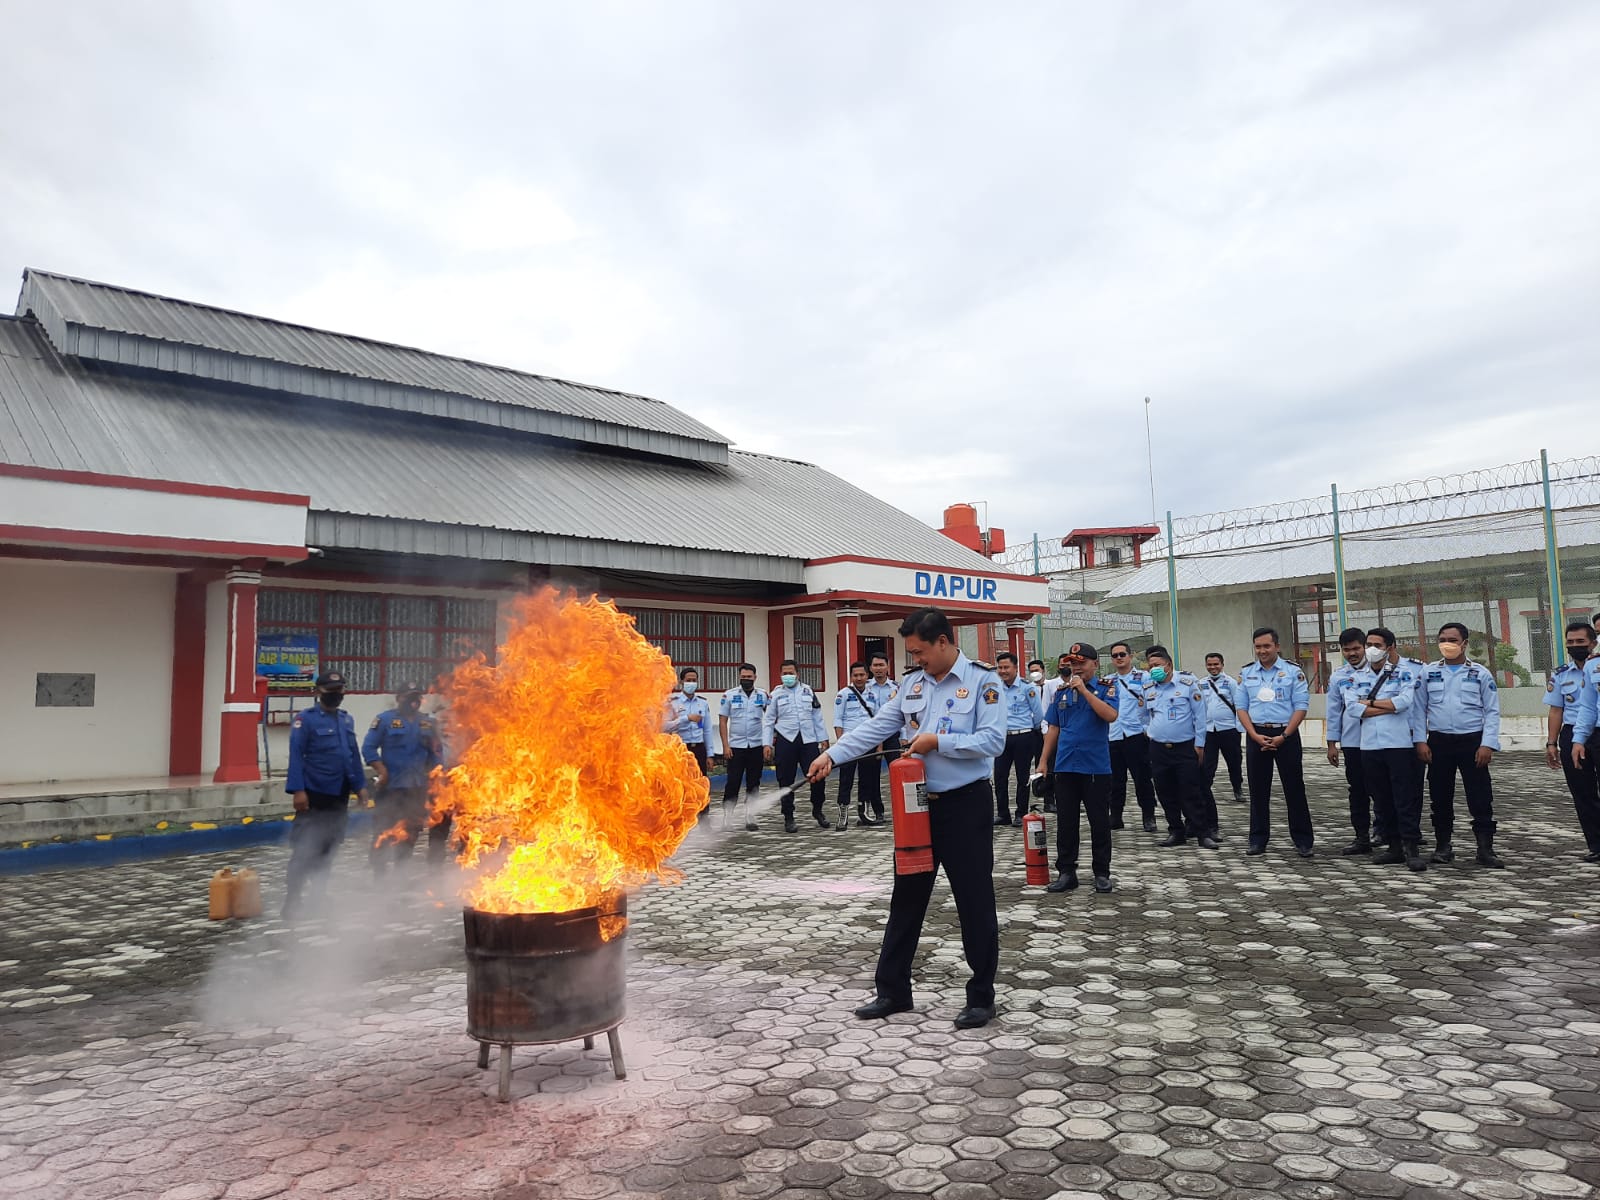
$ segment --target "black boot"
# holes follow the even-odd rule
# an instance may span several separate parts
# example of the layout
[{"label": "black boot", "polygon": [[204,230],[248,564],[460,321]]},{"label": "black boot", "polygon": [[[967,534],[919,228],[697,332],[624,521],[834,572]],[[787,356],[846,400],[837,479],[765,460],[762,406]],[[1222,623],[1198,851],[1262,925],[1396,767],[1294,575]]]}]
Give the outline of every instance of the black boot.
[{"label": "black boot", "polygon": [[[1400,841],[1391,841],[1385,850],[1372,858],[1373,863],[1379,865],[1395,865],[1408,861],[1408,856]],[[1410,849],[1415,849],[1414,844]]]},{"label": "black boot", "polygon": [[1365,836],[1358,835],[1340,852],[1344,855],[1351,856],[1372,853],[1372,842]]},{"label": "black boot", "polygon": [[784,814],[784,829],[786,833],[797,833],[797,827],[794,814]]},{"label": "black boot", "polygon": [[826,830],[833,828],[832,823],[827,817],[821,807],[814,807],[813,812],[814,819],[819,827]]},{"label": "black boot", "polygon": [[1404,844],[1404,853],[1406,865],[1415,872],[1421,872],[1427,870],[1428,862],[1423,856],[1419,844],[1414,842]]},{"label": "black boot", "polygon": [[1432,862],[1438,864],[1446,864],[1454,862],[1453,845],[1450,835],[1442,834],[1436,836],[1436,848],[1431,857]]},{"label": "black boot", "polygon": [[1502,869],[1506,866],[1504,862],[1495,852],[1493,846],[1493,831],[1474,831],[1477,844],[1477,853],[1476,860],[1479,864],[1491,868]]}]

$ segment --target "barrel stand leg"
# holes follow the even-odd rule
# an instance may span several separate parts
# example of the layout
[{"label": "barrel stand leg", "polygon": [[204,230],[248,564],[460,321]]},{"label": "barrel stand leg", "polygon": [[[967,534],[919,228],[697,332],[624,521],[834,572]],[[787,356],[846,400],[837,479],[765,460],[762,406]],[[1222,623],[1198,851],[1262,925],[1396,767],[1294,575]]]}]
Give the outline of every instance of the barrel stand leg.
[{"label": "barrel stand leg", "polygon": [[498,1098],[501,1103],[509,1102],[510,1095],[512,1066],[512,1046],[504,1043],[501,1047],[501,1052],[499,1068],[499,1083]]},{"label": "barrel stand leg", "polygon": [[623,1059],[620,1032],[616,1027],[607,1031],[608,1040],[614,1073],[615,1077],[620,1080],[626,1078],[626,1067]]},{"label": "barrel stand leg", "polygon": [[592,1050],[594,1047],[594,1038],[591,1036],[587,1036],[583,1038],[583,1048],[586,1050]]},{"label": "barrel stand leg", "polygon": [[486,1042],[480,1042],[478,1054],[477,1065],[480,1070],[487,1069],[489,1064],[490,1044]]}]

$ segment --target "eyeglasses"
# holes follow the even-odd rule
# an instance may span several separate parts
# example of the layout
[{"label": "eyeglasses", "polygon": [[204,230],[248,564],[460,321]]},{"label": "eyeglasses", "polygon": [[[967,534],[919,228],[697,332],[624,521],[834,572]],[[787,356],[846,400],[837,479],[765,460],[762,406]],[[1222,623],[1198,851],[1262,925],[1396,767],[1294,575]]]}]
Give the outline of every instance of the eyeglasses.
[{"label": "eyeglasses", "polygon": [[1115,659],[1126,658],[1130,656],[1127,652],[1112,652],[1111,657]]}]

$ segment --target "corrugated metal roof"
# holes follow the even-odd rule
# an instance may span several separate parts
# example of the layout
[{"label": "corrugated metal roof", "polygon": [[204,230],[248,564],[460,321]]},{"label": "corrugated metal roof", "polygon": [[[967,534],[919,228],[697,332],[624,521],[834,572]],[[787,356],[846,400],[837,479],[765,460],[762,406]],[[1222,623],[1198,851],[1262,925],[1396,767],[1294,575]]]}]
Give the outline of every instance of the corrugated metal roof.
[{"label": "corrugated metal roof", "polygon": [[[1371,572],[1423,569],[1514,555],[1544,555],[1545,543],[1541,511],[1478,515],[1347,536],[1342,540],[1346,577],[1358,577]],[[1180,594],[1332,580],[1334,567],[1332,539],[1184,558],[1180,553],[1177,562],[1177,584]],[[1163,559],[1145,564],[1104,598],[1108,607],[1138,607],[1141,599],[1166,597],[1168,590],[1167,562]],[[1588,511],[1558,513],[1558,542],[1563,549],[1600,545],[1600,519]]]},{"label": "corrugated metal roof", "polygon": [[30,269],[25,273],[17,313],[37,316],[59,352],[82,358],[452,418],[562,438],[703,461],[726,462],[728,442],[723,435],[665,403],[643,397],[79,279]]},{"label": "corrugated metal roof", "polygon": [[883,501],[814,465],[736,451],[723,466],[609,454],[333,403],[265,393],[253,396],[124,373],[61,358],[33,322],[0,318],[0,459],[11,463],[308,494],[313,512],[311,544],[540,562],[592,557],[583,565],[732,577],[737,557],[739,577],[796,583],[804,560],[846,554],[911,561],[953,571],[994,569],[992,563]]}]

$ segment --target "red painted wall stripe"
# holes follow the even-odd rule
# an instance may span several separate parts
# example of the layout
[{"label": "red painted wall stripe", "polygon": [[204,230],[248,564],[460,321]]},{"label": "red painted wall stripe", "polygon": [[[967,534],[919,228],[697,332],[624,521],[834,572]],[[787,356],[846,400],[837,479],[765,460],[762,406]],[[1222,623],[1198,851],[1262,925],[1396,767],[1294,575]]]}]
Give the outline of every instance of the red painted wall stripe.
[{"label": "red painted wall stripe", "polygon": [[0,476],[7,476],[85,485],[249,501],[298,507],[309,507],[310,497],[303,495],[216,485],[161,480],[84,471],[55,469],[16,464],[0,463]]}]

